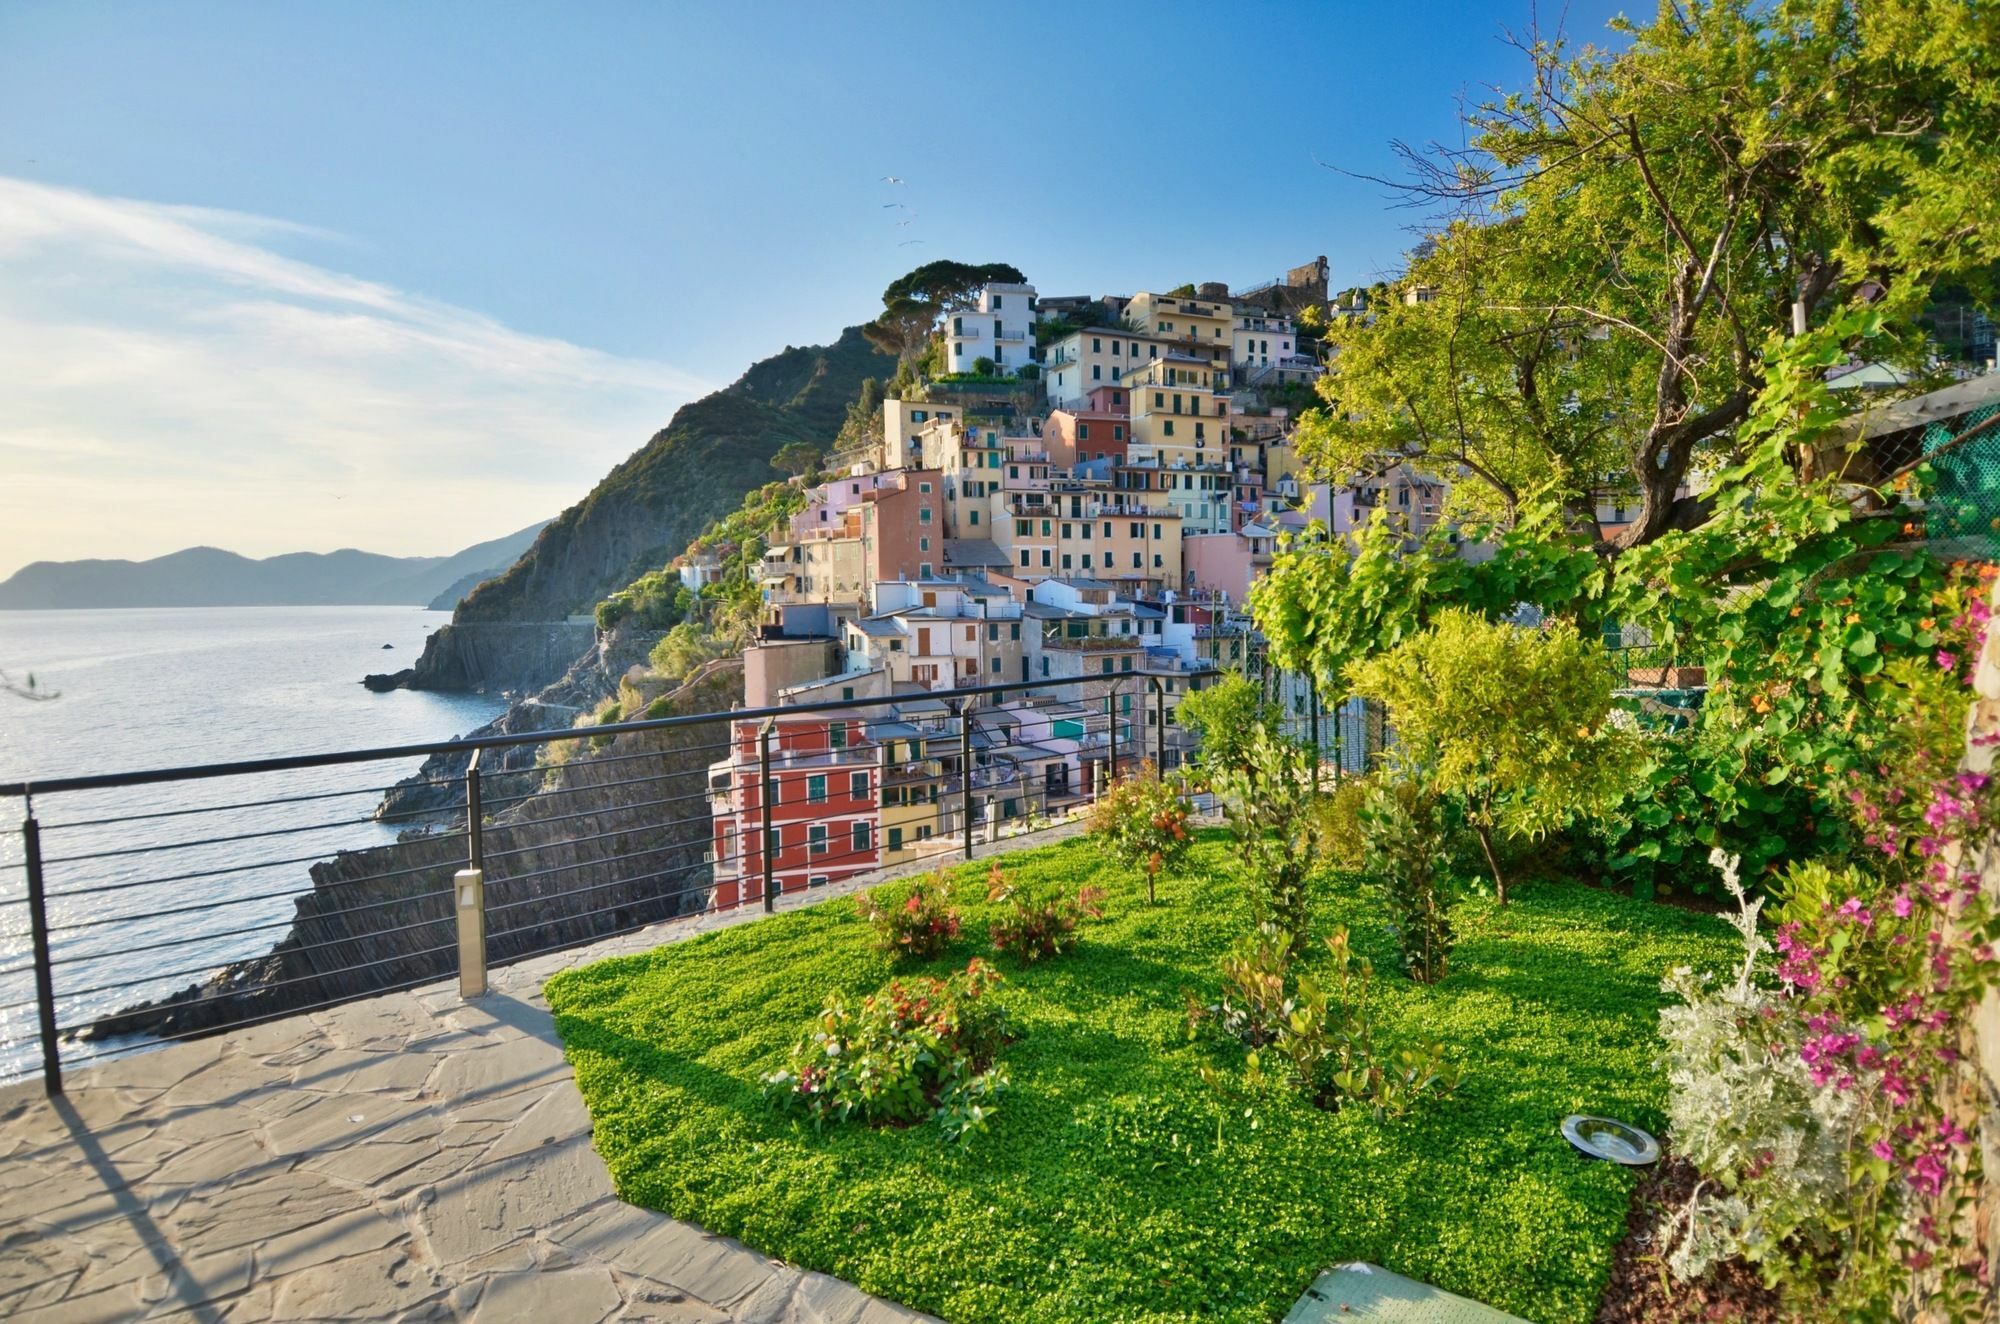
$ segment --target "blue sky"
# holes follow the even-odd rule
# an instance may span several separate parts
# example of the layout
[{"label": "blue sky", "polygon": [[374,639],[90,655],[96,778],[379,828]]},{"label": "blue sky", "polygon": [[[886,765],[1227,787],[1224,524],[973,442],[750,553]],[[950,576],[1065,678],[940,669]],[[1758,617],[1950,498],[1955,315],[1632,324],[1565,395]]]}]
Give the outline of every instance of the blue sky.
[{"label": "blue sky", "polygon": [[[205,541],[255,554],[352,544],[390,552],[439,552],[556,512],[667,419],[675,405],[788,343],[814,343],[871,314],[887,281],[924,259],[1011,260],[1047,293],[1102,293],[1212,279],[1247,285],[1324,252],[1341,284],[1394,269],[1414,219],[1369,185],[1314,164],[1393,173],[1390,139],[1456,138],[1455,98],[1520,79],[1523,63],[1498,37],[1533,21],[1531,5],[918,5],[78,4],[11,1],[0,8],[0,304],[0,349],[33,354],[38,385],[25,421],[0,422],[1,536],[0,575],[37,556],[150,555]],[[1619,5],[1575,3],[1563,20],[1572,36],[1597,38]],[[441,500],[460,512],[449,530],[423,518]],[[105,519],[79,522],[77,504],[96,500]]]}]

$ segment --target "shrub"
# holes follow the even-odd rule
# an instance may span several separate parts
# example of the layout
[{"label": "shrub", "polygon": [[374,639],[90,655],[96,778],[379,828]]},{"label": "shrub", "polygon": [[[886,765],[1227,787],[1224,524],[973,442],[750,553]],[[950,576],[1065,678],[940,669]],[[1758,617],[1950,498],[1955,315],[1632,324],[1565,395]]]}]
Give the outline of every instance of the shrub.
[{"label": "shrub", "polygon": [[859,912],[875,931],[877,950],[895,957],[926,959],[937,956],[960,935],[961,923],[959,913],[950,906],[951,887],[942,870],[928,880],[918,880],[906,890],[881,885],[863,894],[858,903]]},{"label": "shrub", "polygon": [[963,972],[945,980],[922,978],[894,981],[853,1008],[837,993],[828,997],[814,1027],[790,1051],[787,1067],[763,1077],[767,1097],[783,1106],[801,1109],[820,1124],[858,1119],[872,1125],[913,1123],[929,1116],[937,1120],[947,1142],[985,1128],[1007,1079],[993,1057],[1010,1036],[1005,1010],[987,996],[1005,982],[991,966],[974,958]]},{"label": "shrub", "polygon": [[989,378],[995,376],[996,366],[995,361],[988,357],[981,356],[974,359],[971,366],[973,375],[978,377]]},{"label": "shrub", "polygon": [[1077,944],[1076,927],[1085,918],[1102,918],[1102,892],[1096,888],[1081,887],[1073,898],[1062,891],[1033,893],[1005,880],[1000,863],[996,860],[989,869],[989,900],[1012,903],[1012,913],[993,920],[990,933],[996,950],[1011,953],[1025,964],[1071,952]]},{"label": "shrub", "polygon": [[1154,765],[1148,761],[1132,774],[1115,782],[1092,806],[1087,825],[1126,865],[1146,870],[1148,904],[1156,904],[1156,879],[1161,872],[1176,868],[1185,857],[1193,839],[1188,827],[1188,812],[1180,788],[1161,779]]},{"label": "shrub", "polygon": [[1449,1094],[1459,1083],[1458,1071],[1445,1063],[1441,1046],[1431,1042],[1419,1048],[1377,1049],[1368,999],[1373,974],[1371,962],[1352,953],[1345,927],[1324,940],[1331,960],[1322,975],[1294,968],[1289,935],[1268,922],[1232,946],[1222,963],[1224,986],[1218,1002],[1205,1006],[1188,993],[1190,1034],[1210,1023],[1247,1048],[1245,1084],[1253,1090],[1266,1080],[1265,1060],[1276,1062],[1279,1080],[1321,1109],[1335,1110],[1350,1102],[1366,1103],[1379,1119],[1401,1115],[1427,1094]]},{"label": "shrub", "polygon": [[1452,899],[1451,825],[1445,800],[1413,778],[1379,780],[1369,788],[1358,818],[1364,842],[1364,873],[1386,906],[1388,928],[1397,945],[1405,972],[1415,981],[1432,985],[1445,976],[1455,935],[1449,916]]},{"label": "shrub", "polygon": [[1348,678],[1357,694],[1387,703],[1401,745],[1438,791],[1463,798],[1501,904],[1506,902],[1506,880],[1493,844],[1496,831],[1516,839],[1538,839],[1581,815],[1615,807],[1629,778],[1633,752],[1628,737],[1608,724],[1613,673],[1602,644],[1582,639],[1573,625],[1557,620],[1533,630],[1485,620],[1466,610],[1442,611],[1434,625],[1385,654],[1349,667]]},{"label": "shrub", "polygon": [[1294,955],[1305,945],[1310,921],[1307,879],[1316,861],[1320,820],[1316,813],[1313,781],[1317,768],[1317,753],[1260,727],[1253,730],[1238,766],[1217,772],[1212,785],[1223,800],[1226,820],[1243,864],[1255,922],[1272,923],[1289,936]]},{"label": "shrub", "polygon": [[1330,793],[1320,796],[1315,803],[1313,811],[1317,821],[1321,854],[1338,868],[1350,871],[1359,871],[1364,865],[1364,840],[1361,811],[1375,783],[1375,777],[1369,776],[1340,778]]}]

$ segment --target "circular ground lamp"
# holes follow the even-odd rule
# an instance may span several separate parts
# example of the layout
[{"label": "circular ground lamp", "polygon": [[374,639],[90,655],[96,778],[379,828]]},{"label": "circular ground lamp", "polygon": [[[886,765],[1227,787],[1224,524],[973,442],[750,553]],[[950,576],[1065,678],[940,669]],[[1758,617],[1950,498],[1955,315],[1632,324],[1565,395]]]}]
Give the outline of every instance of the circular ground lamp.
[{"label": "circular ground lamp", "polygon": [[1644,1131],[1613,1119],[1586,1115],[1570,1115],[1561,1124],[1562,1135],[1578,1150],[1588,1156],[1631,1166],[1646,1166],[1658,1161],[1661,1152],[1658,1140]]}]

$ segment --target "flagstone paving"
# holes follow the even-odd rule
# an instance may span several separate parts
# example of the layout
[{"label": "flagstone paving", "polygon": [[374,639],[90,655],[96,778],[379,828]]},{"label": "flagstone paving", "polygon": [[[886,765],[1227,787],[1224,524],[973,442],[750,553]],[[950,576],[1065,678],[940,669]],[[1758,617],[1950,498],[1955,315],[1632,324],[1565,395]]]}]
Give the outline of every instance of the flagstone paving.
[{"label": "flagstone paving", "polygon": [[[467,1003],[450,983],[372,998],[68,1072],[66,1094],[46,1099],[38,1080],[0,1088],[0,1318],[13,1321],[361,1319],[772,1324],[886,1324],[927,1318],[616,1198],[540,991],[556,970],[756,917],[752,912],[679,921],[495,971],[490,994]],[[785,910],[854,889],[852,883],[781,903]]]}]

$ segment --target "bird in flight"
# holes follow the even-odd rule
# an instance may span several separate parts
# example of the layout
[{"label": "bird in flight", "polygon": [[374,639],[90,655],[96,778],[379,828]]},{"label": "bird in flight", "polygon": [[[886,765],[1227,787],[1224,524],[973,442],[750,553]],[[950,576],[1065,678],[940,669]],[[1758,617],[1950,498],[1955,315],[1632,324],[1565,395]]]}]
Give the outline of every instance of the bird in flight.
[{"label": "bird in flight", "polygon": [[903,246],[920,245],[924,243],[923,240],[914,240],[904,241],[898,244],[899,247]]},{"label": "bird in flight", "polygon": [[899,209],[908,210],[907,204],[896,202],[886,204],[882,204],[882,209]]},{"label": "bird in flight", "polygon": [[881,182],[893,185],[902,185],[906,182],[902,178],[891,175],[882,177]]}]

